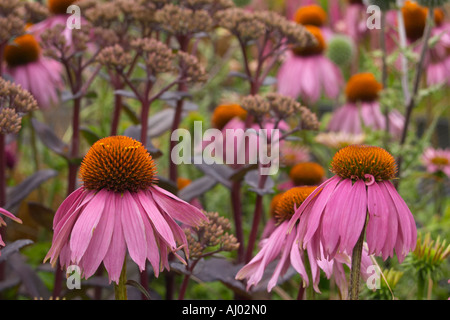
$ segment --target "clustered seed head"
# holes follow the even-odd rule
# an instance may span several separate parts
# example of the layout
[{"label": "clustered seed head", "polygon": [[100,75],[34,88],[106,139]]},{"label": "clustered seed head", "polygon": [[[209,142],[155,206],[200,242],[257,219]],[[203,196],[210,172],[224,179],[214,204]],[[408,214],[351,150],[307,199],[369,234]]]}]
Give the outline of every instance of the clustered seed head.
[{"label": "clustered seed head", "polygon": [[300,125],[302,129],[307,130],[315,131],[319,130],[320,123],[318,119],[316,114],[311,112],[307,107],[301,106],[298,111],[299,111],[300,116],[301,120],[300,121]]},{"label": "clustered seed head", "polygon": [[284,119],[292,115],[297,112],[300,112],[301,104],[295,100],[289,97],[276,93],[269,93],[266,97],[270,105],[270,109],[277,115],[279,119]]},{"label": "clustered seed head", "polygon": [[259,95],[250,95],[245,97],[244,97],[241,104],[242,108],[246,110],[249,113],[253,115],[258,118],[260,118],[265,115],[267,115],[270,111],[270,104],[268,100]]},{"label": "clustered seed head", "polygon": [[195,56],[181,51],[179,51],[178,54],[180,67],[181,69],[181,73],[186,82],[203,82],[207,81],[207,74],[204,68]]},{"label": "clustered seed head", "polygon": [[22,10],[22,5],[21,1],[17,0],[0,0],[0,44],[6,43],[12,38],[19,35],[23,34],[25,27]]},{"label": "clustered seed head", "polygon": [[44,50],[44,55],[52,58],[58,61],[63,55],[67,56],[71,50],[69,45],[68,45],[65,37],[63,33],[65,26],[60,24],[44,31],[41,35],[41,45]]},{"label": "clustered seed head", "polygon": [[264,23],[258,19],[255,14],[245,10],[241,8],[229,8],[231,9],[221,10],[215,14],[215,20],[219,26],[228,30],[242,41],[245,43],[259,38],[266,32],[266,27]]},{"label": "clustered seed head", "polygon": [[24,16],[24,21],[25,21],[29,23],[36,23],[41,21],[45,19],[50,15],[49,11],[47,7],[38,2],[26,2],[23,4]]},{"label": "clustered seed head", "polygon": [[100,27],[96,27],[92,29],[91,34],[92,38],[91,38],[99,47],[104,48],[118,44],[120,40],[117,34],[114,30],[107,28]]},{"label": "clustered seed head", "polygon": [[22,115],[38,108],[36,100],[33,97],[28,91],[23,89],[20,85],[15,84],[0,78],[0,133],[4,134],[13,133],[17,133],[20,129]]},{"label": "clustered seed head", "polygon": [[219,247],[219,251],[233,251],[238,249],[239,244],[234,236],[225,231],[231,230],[231,224],[229,220],[221,216],[216,212],[207,212],[203,211],[208,220],[204,221],[200,226],[190,229],[185,229],[185,232],[189,248],[189,251],[191,259],[200,259],[203,255],[208,247],[210,248],[215,247]]},{"label": "clustered seed head", "polygon": [[121,70],[127,66],[131,63],[132,59],[131,55],[123,49],[120,45],[116,44],[116,45],[105,48],[101,50],[96,59],[100,64],[104,65],[108,68]]},{"label": "clustered seed head", "polygon": [[160,24],[163,29],[175,35],[191,35],[196,33],[209,31],[213,26],[212,20],[208,12],[204,10],[193,10],[171,4],[168,4],[156,12],[155,17],[156,21]]},{"label": "clustered seed head", "polygon": [[181,4],[186,7],[194,10],[198,10],[201,9],[206,10],[212,13],[216,12],[219,10],[227,9],[235,6],[234,2],[231,0],[181,0],[180,3]]},{"label": "clustered seed head", "polygon": [[141,38],[134,40],[131,44],[132,48],[140,52],[144,59],[147,69],[152,71],[153,74],[160,73],[169,72],[174,70],[173,61],[175,57],[171,50],[168,46],[161,42],[155,39],[149,38]]}]

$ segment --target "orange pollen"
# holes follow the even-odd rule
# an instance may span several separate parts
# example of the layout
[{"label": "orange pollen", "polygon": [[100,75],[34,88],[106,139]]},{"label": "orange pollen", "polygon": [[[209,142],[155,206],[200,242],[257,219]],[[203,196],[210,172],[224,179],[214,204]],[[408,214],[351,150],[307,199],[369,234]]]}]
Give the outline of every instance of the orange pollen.
[{"label": "orange pollen", "polygon": [[316,185],[321,183],[325,175],[325,171],[322,166],[316,163],[312,162],[303,162],[305,163],[300,163],[296,165],[291,169],[289,174],[291,179],[296,186],[309,185]]},{"label": "orange pollen", "polygon": [[295,54],[299,56],[306,56],[322,54],[326,48],[326,43],[321,31],[318,27],[310,25],[306,25],[305,28],[316,38],[317,44],[306,47],[296,47],[292,48],[292,49],[294,53]]},{"label": "orange pollen", "polygon": [[7,64],[11,67],[15,67],[20,65],[24,65],[38,60],[40,55],[41,50],[39,44],[34,37],[30,34],[26,34],[16,38],[13,44],[7,45],[4,50],[4,57]]},{"label": "orange pollen", "polygon": [[278,202],[275,211],[275,217],[278,223],[288,220],[293,216],[295,212],[305,200],[317,187],[303,186],[299,187],[295,187],[290,189],[283,193]]},{"label": "orange pollen", "polygon": [[178,190],[181,190],[188,186],[192,182],[191,180],[186,178],[178,177],[177,180],[177,186]]},{"label": "orange pollen", "polygon": [[113,136],[98,140],[89,150],[83,160],[80,167],[80,177],[83,182],[85,188],[92,190],[100,190],[105,188],[109,191],[120,192],[128,191],[133,192],[146,189],[152,185],[157,181],[155,164],[150,154],[140,142],[129,137],[121,136]]},{"label": "orange pollen", "polygon": [[74,4],[77,0],[48,0],[48,8],[51,13],[56,14],[67,14],[67,9],[70,5]]},{"label": "orange pollen", "polygon": [[382,84],[378,82],[373,74],[369,73],[361,73],[353,75],[348,81],[345,91],[347,100],[351,102],[366,101],[368,102],[377,100],[379,96],[379,93],[382,89]]},{"label": "orange pollen", "polygon": [[450,164],[448,159],[443,157],[436,157],[432,159],[431,158],[431,162],[436,165],[439,166],[445,166]]},{"label": "orange pollen", "polygon": [[212,121],[212,125],[216,128],[220,130],[231,120],[236,117],[240,118],[241,120],[245,120],[247,116],[247,111],[237,104],[223,104],[216,107],[213,113],[211,121]]},{"label": "orange pollen", "polygon": [[367,175],[371,175],[377,181],[382,181],[394,179],[396,177],[397,169],[395,160],[391,154],[385,150],[379,147],[362,145],[351,145],[338,151],[333,158],[330,170],[337,175],[345,179],[368,179]]},{"label": "orange pollen", "polygon": [[300,8],[295,12],[294,17],[294,21],[299,24],[306,25],[312,25],[317,27],[321,27],[326,24],[327,20],[327,14],[323,8],[318,5],[307,5],[309,6],[304,6]]},{"label": "orange pollen", "polygon": [[272,218],[276,218],[276,209],[279,202],[279,201],[284,193],[279,193],[274,196],[273,197],[270,204],[270,215]]}]

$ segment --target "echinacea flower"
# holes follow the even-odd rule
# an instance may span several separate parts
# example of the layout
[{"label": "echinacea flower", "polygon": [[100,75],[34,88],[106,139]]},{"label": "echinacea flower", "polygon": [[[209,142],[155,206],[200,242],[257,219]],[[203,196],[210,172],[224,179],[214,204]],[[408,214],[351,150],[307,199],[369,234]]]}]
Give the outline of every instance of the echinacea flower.
[{"label": "echinacea flower", "polygon": [[[337,252],[352,254],[354,247],[361,237],[364,229],[369,254],[381,255],[384,260],[393,255],[395,250],[398,259],[401,263],[409,252],[414,249],[416,244],[417,232],[414,219],[408,207],[396,190],[390,180],[395,178],[397,169],[395,161],[391,154],[379,147],[360,145],[344,147],[336,153],[331,163],[331,170],[335,175],[320,185],[303,203],[297,210],[291,221],[292,228],[299,219],[300,237],[300,245],[305,248],[313,243],[322,243],[326,259],[332,259]],[[320,253],[316,251],[315,256],[320,258]]]},{"label": "echinacea flower", "polygon": [[48,11],[52,14],[44,20],[30,27],[29,31],[35,35],[39,40],[41,35],[44,31],[52,28],[58,25],[64,25],[63,34],[69,46],[72,42],[72,30],[67,26],[67,22],[70,16],[67,12],[68,7],[69,7],[77,2],[77,0],[47,0]]},{"label": "echinacea flower", "polygon": [[[0,214],[1,214],[5,216],[18,223],[22,223],[21,219],[18,218],[8,211],[0,207]],[[6,226],[6,223],[0,215],[0,226]],[[5,245],[0,232],[0,246],[5,246]],[[0,254],[1,256],[1,251]]]},{"label": "echinacea flower", "polygon": [[48,108],[58,100],[58,89],[62,88],[63,83],[61,75],[62,67],[60,63],[52,59],[47,58],[42,55],[41,49],[39,44],[33,35],[29,34],[25,34],[14,39],[12,43],[6,46],[4,53],[4,57],[6,64],[5,72],[11,76],[15,83],[19,84],[33,95],[37,102],[39,107],[43,109]]},{"label": "echinacea flower", "polygon": [[[268,236],[262,239],[260,245],[260,250],[257,254],[251,261],[238,271],[236,275],[236,279],[247,279],[247,291],[252,286],[258,284],[261,280],[268,265],[275,260],[278,259],[275,269],[268,283],[267,290],[270,292],[277,283],[278,279],[286,273],[289,267],[293,267],[300,275],[303,281],[304,286],[312,285],[316,292],[320,292],[318,286],[320,279],[320,269],[324,270],[327,277],[329,278],[334,275],[337,285],[341,288],[341,292],[345,293],[347,285],[343,264],[347,264],[352,260],[347,255],[343,254],[336,255],[336,259],[330,261],[326,260],[323,256],[317,259],[313,254],[318,248],[321,252],[321,247],[320,243],[310,244],[306,250],[298,246],[298,237],[299,233],[295,232],[288,233],[291,218],[294,214],[296,210],[317,187],[303,186],[301,187],[295,187],[281,194],[274,199],[272,210],[274,215],[270,223],[271,227],[265,229]],[[370,265],[370,259],[366,251],[363,254],[363,261],[364,265]],[[304,263],[308,263],[307,267]],[[363,274],[365,275],[365,268]]]},{"label": "echinacea flower", "polygon": [[333,99],[338,97],[341,88],[343,84],[343,77],[341,71],[324,53],[326,46],[326,42],[321,30],[317,27],[308,25],[304,27],[315,36],[318,44],[304,48],[294,48],[286,53],[286,57],[279,69],[277,76],[278,85],[277,89],[280,94],[296,99],[300,97],[304,101],[311,103],[317,102],[324,93],[326,97]]},{"label": "echinacea flower", "polygon": [[185,234],[175,220],[187,226],[197,226],[206,218],[201,211],[166,191],[156,185],[156,168],[151,156],[141,143],[131,138],[122,136],[114,136],[101,139],[92,146],[84,158],[80,168],[80,175],[83,185],[66,198],[55,214],[53,225],[54,232],[52,245],[45,259],[55,264],[59,256],[62,268],[74,264],[80,267],[85,278],[92,276],[102,262],[108,272],[110,281],[118,283],[127,251],[131,258],[139,267],[142,272],[145,268],[147,258],[152,266],[156,277],[165,268],[169,269],[168,253],[172,253],[183,261],[177,252],[183,248],[187,259],[188,252]]},{"label": "echinacea flower", "polygon": [[327,26],[327,21],[328,19],[326,11],[320,6],[316,4],[312,4],[299,7],[295,13],[293,19],[297,23],[303,25],[308,25],[318,27],[321,31],[326,41],[330,40],[333,34],[332,30]]},{"label": "echinacea flower", "polygon": [[[379,94],[382,89],[382,85],[376,79],[372,73],[359,73],[354,75],[348,80],[345,91],[347,102],[336,110],[333,114],[328,126],[328,130],[334,132],[343,132],[358,135],[363,133],[363,127],[368,127],[374,130],[384,130],[386,126],[386,120],[384,114],[382,113],[379,101]],[[389,122],[389,132],[395,136],[399,136],[402,130],[404,121],[403,117],[397,110],[393,110],[388,114]]]},{"label": "echinacea flower", "polygon": [[430,147],[425,150],[422,156],[422,161],[426,168],[427,172],[434,174],[440,172],[444,173],[448,177],[450,177],[450,149],[435,149]]},{"label": "echinacea flower", "polygon": [[279,185],[278,188],[281,190],[286,190],[296,186],[316,186],[320,184],[324,181],[325,177],[325,171],[322,166],[317,163],[313,162],[301,162],[292,167],[289,172],[289,181]]}]

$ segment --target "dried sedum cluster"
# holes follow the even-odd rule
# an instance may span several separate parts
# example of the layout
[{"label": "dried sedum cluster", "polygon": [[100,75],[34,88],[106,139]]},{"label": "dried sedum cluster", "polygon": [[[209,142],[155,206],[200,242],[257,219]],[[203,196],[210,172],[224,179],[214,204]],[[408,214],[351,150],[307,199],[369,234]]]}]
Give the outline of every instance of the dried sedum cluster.
[{"label": "dried sedum cluster", "polygon": [[20,86],[0,78],[0,133],[2,134],[17,133],[21,127],[21,119],[23,115],[38,108],[36,101],[31,94]]},{"label": "dried sedum cluster", "polygon": [[229,220],[221,216],[216,212],[202,212],[207,216],[208,220],[203,222],[200,226],[193,229],[185,229],[185,232],[189,248],[190,258],[194,260],[198,260],[204,256],[208,248],[213,248],[214,252],[227,251],[235,251],[240,246],[235,237],[227,232],[231,227]]}]

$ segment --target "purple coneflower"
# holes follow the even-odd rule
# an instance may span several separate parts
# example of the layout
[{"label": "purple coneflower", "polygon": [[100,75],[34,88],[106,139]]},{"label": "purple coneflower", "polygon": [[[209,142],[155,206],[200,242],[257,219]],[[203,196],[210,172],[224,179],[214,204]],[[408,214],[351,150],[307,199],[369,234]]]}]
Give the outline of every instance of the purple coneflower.
[{"label": "purple coneflower", "polygon": [[278,93],[288,96],[294,99],[300,98],[304,101],[310,103],[314,103],[318,101],[324,93],[330,99],[338,98],[343,82],[342,74],[338,66],[336,65],[323,54],[326,47],[326,43],[319,28],[318,27],[307,25],[307,30],[315,36],[317,40],[317,44],[306,48],[294,48],[286,54],[286,58],[280,68],[277,76],[278,82]]},{"label": "purple coneflower", "polygon": [[40,46],[32,34],[25,34],[14,39],[13,43],[6,46],[4,54],[6,65],[5,72],[10,75],[15,83],[19,84],[33,95],[37,102],[39,107],[44,109],[49,107],[58,100],[58,89],[62,88],[63,84],[61,76],[62,68],[61,64],[54,60],[47,58],[42,55]]},{"label": "purple coneflower", "polygon": [[[368,127],[377,130],[384,130],[386,126],[386,120],[384,114],[382,113],[379,101],[379,93],[382,89],[382,85],[378,82],[373,74],[369,73],[360,73],[354,75],[348,80],[345,91],[347,103],[342,106],[335,111],[328,125],[328,130],[334,132],[342,132],[357,135],[363,133],[363,127]],[[395,136],[399,136],[403,128],[404,118],[398,111],[394,110],[388,114],[389,122],[389,132]]]},{"label": "purple coneflower", "polygon": [[56,212],[53,224],[54,232],[52,245],[45,259],[55,265],[59,256],[62,268],[76,263],[81,269],[84,277],[88,278],[94,274],[102,262],[107,270],[110,280],[118,283],[127,253],[138,266],[141,271],[145,269],[146,259],[150,261],[156,277],[165,268],[169,269],[168,253],[172,253],[183,261],[176,251],[183,249],[188,258],[188,250],[185,234],[175,220],[188,226],[197,226],[205,217],[201,211],[166,191],[156,185],[156,168],[151,156],[141,143],[128,137],[114,136],[101,139],[92,146],[86,155],[80,167],[80,177],[84,185],[75,191],[64,201]]},{"label": "purple coneflower", "polygon": [[[401,263],[409,252],[414,249],[416,244],[417,232],[414,219],[408,207],[389,180],[396,178],[397,167],[394,158],[382,148],[362,145],[344,147],[336,153],[331,163],[331,171],[336,174],[316,188],[296,211],[290,222],[292,228],[299,219],[300,236],[300,245],[305,249],[313,243],[322,243],[324,254],[327,259],[332,259],[338,252],[353,255],[361,253],[363,240],[365,235],[368,248],[368,253],[381,256],[385,259],[393,256],[395,251],[398,259]],[[320,259],[320,253],[317,249],[313,256]]]},{"label": "purple coneflower", "polygon": [[435,173],[443,172],[446,176],[450,178],[450,149],[441,149],[427,148],[424,152],[422,156],[422,161],[426,168],[427,172],[435,174]]},{"label": "purple coneflower", "polygon": [[[324,258],[323,254],[319,257],[315,257],[313,253],[317,250],[322,251],[320,242],[314,243],[309,243],[308,247],[304,249],[298,246],[299,236],[302,233],[296,231],[288,233],[290,225],[290,220],[296,210],[317,187],[304,186],[300,187],[295,187],[285,192],[274,197],[271,207],[271,212],[273,216],[269,222],[269,226],[265,228],[265,233],[267,237],[262,239],[260,245],[260,250],[255,257],[236,274],[236,279],[247,279],[247,291],[251,286],[256,285],[262,280],[264,273],[268,265],[278,258],[277,264],[267,286],[267,291],[271,291],[278,281],[287,271],[289,267],[293,267],[300,275],[303,281],[301,288],[312,286],[316,292],[320,292],[318,285],[320,280],[320,269],[324,270],[327,277],[330,278],[333,274],[337,283],[343,293],[348,286],[342,264],[349,264],[350,258],[344,254],[337,255],[336,258],[329,261]],[[366,252],[363,255],[363,261],[364,265],[370,265],[370,259]]]}]

